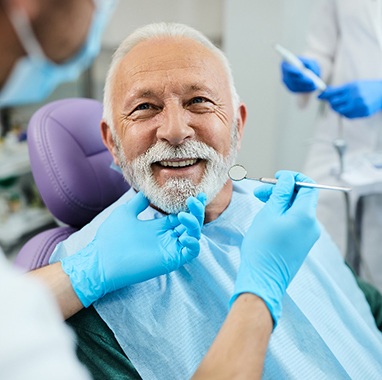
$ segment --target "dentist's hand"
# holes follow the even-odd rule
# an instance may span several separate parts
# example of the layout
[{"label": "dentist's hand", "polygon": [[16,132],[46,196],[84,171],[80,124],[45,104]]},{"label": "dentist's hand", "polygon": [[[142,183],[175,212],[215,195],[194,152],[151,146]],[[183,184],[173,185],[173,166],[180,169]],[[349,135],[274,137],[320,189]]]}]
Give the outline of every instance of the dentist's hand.
[{"label": "dentist's hand", "polygon": [[199,241],[204,220],[204,211],[206,198],[204,194],[200,194],[197,198],[191,197],[186,201],[190,212],[181,212],[177,215],[169,215],[162,218],[144,221],[138,219],[138,215],[149,206],[149,202],[142,193],[138,193],[131,201],[115,209],[99,228],[92,242],[83,249],[75,254],[61,260],[63,270],[69,277],[75,292],[84,306],[88,306],[106,294],[123,287],[150,279],[173,271],[197,257],[200,249]]},{"label": "dentist's hand", "polygon": [[318,98],[329,102],[333,110],[342,115],[348,118],[355,118],[366,117],[371,115],[382,109],[382,80],[361,80],[346,84],[346,85],[335,87],[328,87]]},{"label": "dentist's hand", "polygon": [[242,242],[241,251],[241,261],[233,295],[230,301],[231,305],[241,293],[253,293],[263,299],[271,313],[275,327],[281,314],[282,306],[282,300],[288,286],[299,269],[313,245],[319,237],[320,231],[316,216],[316,208],[318,196],[317,189],[297,187],[295,192],[295,181],[314,182],[307,177],[301,174],[288,171],[281,171],[275,174],[278,181],[276,185],[265,185],[255,189],[255,196],[266,203],[254,219]]},{"label": "dentist's hand", "polygon": [[[283,61],[281,64],[282,79],[287,88],[291,91],[299,93],[300,92],[304,93],[311,92],[315,91],[317,88],[313,81],[309,78],[304,75],[295,67],[287,62]],[[319,65],[315,60],[301,57],[298,58],[303,62],[304,66],[314,72],[318,76],[320,76],[320,69]]]}]

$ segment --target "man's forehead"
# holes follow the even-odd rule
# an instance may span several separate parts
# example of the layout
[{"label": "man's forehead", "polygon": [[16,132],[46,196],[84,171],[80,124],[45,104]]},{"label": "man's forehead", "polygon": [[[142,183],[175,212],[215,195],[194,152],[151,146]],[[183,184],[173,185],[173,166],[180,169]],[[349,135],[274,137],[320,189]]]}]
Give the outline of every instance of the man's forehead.
[{"label": "man's forehead", "polygon": [[129,51],[121,61],[119,67],[121,71],[130,76],[139,74],[148,75],[152,72],[169,71],[174,70],[197,71],[204,67],[209,66],[217,68],[222,65],[216,55],[206,47],[200,43],[191,39],[182,37],[164,37],[144,41],[139,43]]},{"label": "man's forehead", "polygon": [[214,86],[207,86],[203,81],[197,82],[193,82],[187,81],[186,77],[184,82],[176,82],[162,83],[161,82],[159,86],[158,83],[154,83],[146,85],[138,82],[134,85],[129,87],[128,90],[129,94],[128,98],[134,99],[136,98],[145,99],[149,99],[164,95],[168,91],[173,94],[183,95],[193,96],[191,95],[205,96],[209,96],[213,98],[220,97]]}]

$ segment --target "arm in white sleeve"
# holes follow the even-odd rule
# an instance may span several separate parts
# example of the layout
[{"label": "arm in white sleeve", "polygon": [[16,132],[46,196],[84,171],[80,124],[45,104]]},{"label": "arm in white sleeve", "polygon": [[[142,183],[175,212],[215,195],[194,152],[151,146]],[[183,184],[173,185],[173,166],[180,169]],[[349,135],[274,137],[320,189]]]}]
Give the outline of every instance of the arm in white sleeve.
[{"label": "arm in white sleeve", "polygon": [[317,60],[321,69],[321,78],[326,82],[330,81],[330,77],[332,72],[333,63],[335,59],[339,35],[339,17],[335,0],[317,0],[312,8],[310,24],[307,35],[306,49],[302,55]]},{"label": "arm in white sleeve", "polygon": [[0,254],[0,300],[1,304],[0,321],[0,334],[1,338],[0,351],[0,378],[10,380],[54,380],[91,379],[87,372],[77,359],[75,352],[75,341],[72,333],[62,320],[57,306],[51,294],[36,280],[16,272],[6,261],[1,251]]}]

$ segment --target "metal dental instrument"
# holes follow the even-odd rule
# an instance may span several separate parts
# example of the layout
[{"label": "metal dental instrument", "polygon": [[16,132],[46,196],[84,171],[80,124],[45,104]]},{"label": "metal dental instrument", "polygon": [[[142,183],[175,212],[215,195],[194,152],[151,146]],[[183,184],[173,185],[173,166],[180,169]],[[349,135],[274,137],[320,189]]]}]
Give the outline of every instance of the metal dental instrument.
[{"label": "metal dental instrument", "polygon": [[347,144],[343,137],[344,135],[344,130],[343,119],[341,115],[339,115],[339,124],[338,138],[337,138],[333,141],[333,145],[338,155],[339,159],[339,170],[337,174],[337,178],[340,179],[344,172],[344,165],[345,153],[347,149]]},{"label": "metal dental instrument", "polygon": [[[268,178],[264,177],[254,178],[247,177],[247,170],[241,165],[238,164],[231,167],[228,173],[229,177],[234,181],[240,181],[246,179],[258,181],[264,183],[273,184],[277,184],[277,179],[273,178]],[[316,188],[320,189],[331,190],[346,192],[350,192],[352,188],[348,187],[344,187],[327,185],[303,182],[296,182],[296,186],[312,188]]]}]

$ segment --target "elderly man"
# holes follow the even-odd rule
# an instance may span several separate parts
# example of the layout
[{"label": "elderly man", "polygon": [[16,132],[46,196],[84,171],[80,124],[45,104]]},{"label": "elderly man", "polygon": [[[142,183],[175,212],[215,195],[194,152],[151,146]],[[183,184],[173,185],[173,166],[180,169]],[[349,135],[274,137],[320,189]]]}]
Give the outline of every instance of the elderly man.
[{"label": "elderly man", "polygon": [[[128,378],[166,379],[191,377],[227,315],[230,298],[270,284],[259,281],[256,272],[249,284],[234,283],[239,265],[243,237],[263,204],[251,194],[255,185],[246,181],[233,185],[227,176],[228,169],[233,163],[242,138],[246,115],[246,106],[238,101],[227,59],[203,35],[188,27],[176,24],[154,24],[140,29],[127,38],[115,53],[108,75],[105,90],[105,111],[101,129],[104,141],[132,187],[122,198],[83,229],[58,247],[53,256],[53,262],[62,258],[67,273],[74,269],[69,257],[93,239],[99,225],[116,206],[128,201],[134,202],[138,189],[152,202],[141,217],[145,219],[160,218],[166,213],[176,213],[186,209],[186,199],[203,191],[206,195],[205,223],[200,241],[201,251],[199,257],[176,271],[110,293],[69,320],[78,333],[80,357],[98,378],[115,378],[122,375]],[[283,301],[284,313],[271,338],[264,367],[264,378],[302,377],[309,378],[377,378],[381,372],[382,340],[363,295],[328,235],[324,231],[291,284]],[[276,295],[294,274],[285,270],[286,281],[273,282]],[[299,239],[303,246],[306,237],[291,234],[291,239]],[[279,317],[277,307],[272,314],[274,321]],[[274,245],[286,243],[275,237]],[[275,258],[264,248],[270,262]],[[261,238],[263,231],[258,227],[257,232]],[[244,262],[239,272],[246,271]],[[242,249],[249,249],[244,241]]]}]

